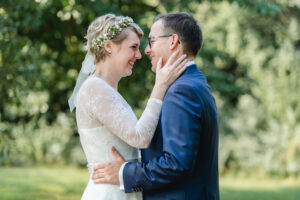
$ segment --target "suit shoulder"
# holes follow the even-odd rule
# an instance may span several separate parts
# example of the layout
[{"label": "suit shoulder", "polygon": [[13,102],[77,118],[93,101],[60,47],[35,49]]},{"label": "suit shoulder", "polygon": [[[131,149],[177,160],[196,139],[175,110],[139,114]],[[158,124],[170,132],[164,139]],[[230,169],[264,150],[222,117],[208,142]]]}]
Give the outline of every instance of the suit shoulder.
[{"label": "suit shoulder", "polygon": [[168,91],[168,92],[189,91],[189,92],[194,91],[202,90],[205,87],[207,87],[207,81],[199,78],[191,78],[189,79],[178,79],[175,83],[171,85]]}]

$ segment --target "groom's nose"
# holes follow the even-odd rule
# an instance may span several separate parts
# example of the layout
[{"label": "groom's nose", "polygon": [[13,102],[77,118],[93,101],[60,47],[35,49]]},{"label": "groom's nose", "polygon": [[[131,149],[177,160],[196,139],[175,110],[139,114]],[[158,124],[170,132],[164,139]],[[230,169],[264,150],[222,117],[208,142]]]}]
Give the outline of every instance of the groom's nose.
[{"label": "groom's nose", "polygon": [[146,55],[150,55],[151,51],[151,49],[149,45],[148,43],[144,51]]}]

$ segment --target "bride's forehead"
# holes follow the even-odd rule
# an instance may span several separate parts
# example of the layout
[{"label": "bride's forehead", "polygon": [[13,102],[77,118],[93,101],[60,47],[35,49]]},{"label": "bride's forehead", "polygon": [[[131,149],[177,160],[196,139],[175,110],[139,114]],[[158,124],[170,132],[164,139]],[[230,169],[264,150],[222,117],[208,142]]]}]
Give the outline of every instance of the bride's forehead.
[{"label": "bride's forehead", "polygon": [[139,41],[139,38],[137,34],[138,33],[136,33],[133,31],[129,31],[127,37],[127,38],[134,39],[138,39]]},{"label": "bride's forehead", "polygon": [[124,42],[135,43],[139,44],[140,43],[140,39],[136,33],[132,31],[127,35],[127,36],[125,40],[124,41]]}]

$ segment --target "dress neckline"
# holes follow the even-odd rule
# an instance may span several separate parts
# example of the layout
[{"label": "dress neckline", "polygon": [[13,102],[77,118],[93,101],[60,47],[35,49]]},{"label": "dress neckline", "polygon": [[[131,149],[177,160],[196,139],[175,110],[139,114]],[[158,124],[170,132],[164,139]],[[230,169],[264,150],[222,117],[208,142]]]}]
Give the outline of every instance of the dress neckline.
[{"label": "dress neckline", "polygon": [[91,75],[90,79],[91,78],[97,78],[103,81],[103,83],[104,81],[106,85],[107,85],[115,91],[118,92],[118,90],[113,87],[102,78],[94,75]]}]

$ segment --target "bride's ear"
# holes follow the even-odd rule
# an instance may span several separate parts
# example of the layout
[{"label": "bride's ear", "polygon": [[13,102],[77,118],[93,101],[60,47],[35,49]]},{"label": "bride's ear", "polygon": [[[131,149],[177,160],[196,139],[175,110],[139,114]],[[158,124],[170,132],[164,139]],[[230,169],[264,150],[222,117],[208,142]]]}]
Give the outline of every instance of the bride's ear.
[{"label": "bride's ear", "polygon": [[104,48],[110,55],[112,51],[112,41],[111,40],[107,40],[104,44]]}]

